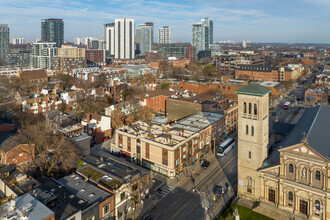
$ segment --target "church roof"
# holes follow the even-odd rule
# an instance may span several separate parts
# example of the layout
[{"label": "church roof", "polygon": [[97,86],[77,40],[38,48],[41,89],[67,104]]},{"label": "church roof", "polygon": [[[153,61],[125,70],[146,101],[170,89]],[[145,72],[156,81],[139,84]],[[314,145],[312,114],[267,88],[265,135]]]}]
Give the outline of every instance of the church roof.
[{"label": "church roof", "polygon": [[289,134],[280,142],[279,147],[272,152],[268,159],[268,164],[271,166],[278,165],[280,161],[279,160],[279,154],[278,150],[281,149],[298,144],[305,138],[307,144],[320,154],[326,158],[330,160],[330,132],[329,128],[330,120],[330,109],[322,105],[320,105],[315,107],[307,109],[298,122],[293,128]]},{"label": "church roof", "polygon": [[310,146],[319,153],[326,158],[330,159],[330,132],[329,128],[330,120],[330,109],[322,105],[314,107],[306,110],[306,111],[290,133],[283,141],[280,146],[283,148],[294,145],[300,143],[305,136],[309,146]]},{"label": "church roof", "polygon": [[267,88],[256,83],[251,83],[235,91],[236,93],[241,94],[251,95],[258,96],[263,96],[271,92],[271,89]]}]

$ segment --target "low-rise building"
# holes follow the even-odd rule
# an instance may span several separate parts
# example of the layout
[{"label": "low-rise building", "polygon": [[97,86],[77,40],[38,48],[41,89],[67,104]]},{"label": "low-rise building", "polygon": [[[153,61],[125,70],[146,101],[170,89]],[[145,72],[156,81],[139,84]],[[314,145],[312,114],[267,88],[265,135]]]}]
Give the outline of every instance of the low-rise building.
[{"label": "low-rise building", "polygon": [[7,203],[0,207],[0,219],[5,220],[10,220],[14,219],[19,220],[55,220],[55,213],[50,209],[40,202],[35,198],[28,193],[25,194]]},{"label": "low-rise building", "polygon": [[39,83],[45,83],[48,81],[48,77],[46,71],[47,70],[41,69],[37,69],[25,70],[21,69],[19,75],[19,76],[24,82],[28,82],[28,84],[33,85]]},{"label": "low-rise building", "polygon": [[32,144],[20,143],[16,141],[14,137],[17,133],[15,129],[13,124],[1,124],[0,127],[0,165],[20,164],[25,163],[29,161],[33,158],[34,158],[35,152],[35,146]]},{"label": "low-rise building", "polygon": [[165,113],[166,109],[166,100],[171,96],[175,94],[175,92],[174,91],[164,90],[155,90],[153,91],[149,91],[144,93],[137,96],[136,96],[139,100],[140,105],[142,106],[146,106],[153,109],[156,112]]},{"label": "low-rise building", "polygon": [[97,143],[103,142],[102,141],[106,138],[112,137],[111,136],[112,131],[111,124],[111,117],[107,116],[105,116],[93,113],[89,113],[88,115],[87,113],[87,118],[81,121],[81,123],[84,127],[86,133],[92,136],[92,139]]},{"label": "low-rise building", "polygon": [[26,193],[31,190],[39,186],[39,183],[33,178],[24,173],[20,168],[13,164],[11,165],[5,165],[1,167],[0,168],[0,192],[4,192],[3,193],[6,197],[1,201],[8,201],[9,198],[15,198]]},{"label": "low-rise building", "polygon": [[317,105],[322,104],[327,105],[328,101],[328,92],[325,91],[320,88],[315,88],[317,89],[307,89],[305,92],[305,103],[309,105]]},{"label": "low-rise building", "polygon": [[215,139],[219,137],[226,131],[225,122],[225,116],[222,114],[207,112],[201,112],[187,117],[169,125],[161,124],[149,121],[139,121],[130,126],[123,126],[123,128],[116,130],[115,143],[112,143],[112,150],[119,151],[131,157],[135,163],[171,178],[175,177],[177,173],[181,172],[185,166],[195,162],[211,149]]},{"label": "low-rise building", "polygon": [[83,166],[77,169],[77,173],[83,176],[87,180],[92,182],[102,189],[111,193],[115,195],[115,213],[116,219],[125,219],[125,213],[128,211],[134,211],[137,204],[141,203],[141,202],[149,192],[150,188],[150,178],[148,173],[143,173],[139,170],[133,169],[110,159],[97,158],[90,156],[88,156],[83,159],[86,164]]},{"label": "low-rise building", "polygon": [[[71,219],[77,215],[77,219],[110,219],[114,218],[114,204],[115,199],[113,194],[99,188],[90,183],[87,182],[81,177],[77,174],[71,174],[60,179],[56,180],[52,178],[42,177],[38,179],[42,187],[39,192],[35,190],[30,193],[37,194],[36,198],[42,199],[41,193],[40,191],[46,192],[50,195],[48,199],[53,201],[54,195],[61,200],[64,205],[62,214],[72,218],[62,218],[65,219]],[[69,208],[68,212],[71,214],[63,213],[65,208]],[[56,206],[56,199],[53,202]]]}]

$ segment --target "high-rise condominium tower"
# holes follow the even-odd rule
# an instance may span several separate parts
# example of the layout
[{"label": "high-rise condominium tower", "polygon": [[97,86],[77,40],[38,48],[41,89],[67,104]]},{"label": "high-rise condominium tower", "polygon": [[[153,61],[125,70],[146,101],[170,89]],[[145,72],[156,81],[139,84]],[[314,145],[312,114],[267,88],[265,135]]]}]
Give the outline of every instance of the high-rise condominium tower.
[{"label": "high-rise condominium tower", "polygon": [[153,39],[153,24],[152,22],[148,22],[144,24],[140,24],[138,29],[136,31],[136,50],[141,52],[139,53],[144,56],[145,52],[150,52],[152,51]]},{"label": "high-rise condominium tower", "polygon": [[115,58],[118,59],[134,59],[135,57],[135,21],[134,19],[126,18],[122,18],[118,19],[115,19],[115,44],[114,42],[115,48]]},{"label": "high-rise condominium tower", "polygon": [[163,26],[163,28],[159,28],[158,31],[158,43],[161,44],[168,44],[172,43],[172,29],[168,26]]},{"label": "high-rise condominium tower", "polygon": [[209,50],[210,44],[214,43],[213,42],[213,20],[212,20],[208,18],[204,18],[206,19],[201,19],[201,22],[193,24],[192,27],[192,45],[196,47],[196,52],[202,51]]},{"label": "high-rise condominium tower", "polygon": [[64,42],[64,21],[61,19],[57,19],[51,18],[49,19],[43,19],[41,23],[41,41],[44,42],[55,42],[57,47],[61,47],[61,46]]},{"label": "high-rise condominium tower", "polygon": [[8,24],[0,24],[0,59],[5,60],[7,51],[9,50],[9,29]]}]

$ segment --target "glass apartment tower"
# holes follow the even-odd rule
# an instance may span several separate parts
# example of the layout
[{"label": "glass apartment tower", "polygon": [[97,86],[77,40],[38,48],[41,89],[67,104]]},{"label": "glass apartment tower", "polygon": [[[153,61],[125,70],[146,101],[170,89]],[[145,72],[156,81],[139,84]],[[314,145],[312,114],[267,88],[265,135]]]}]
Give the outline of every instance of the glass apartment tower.
[{"label": "glass apartment tower", "polygon": [[56,43],[56,47],[61,47],[61,46],[64,42],[64,21],[61,19],[57,19],[52,18],[48,19],[43,19],[41,22],[41,41],[44,42],[54,42]]}]

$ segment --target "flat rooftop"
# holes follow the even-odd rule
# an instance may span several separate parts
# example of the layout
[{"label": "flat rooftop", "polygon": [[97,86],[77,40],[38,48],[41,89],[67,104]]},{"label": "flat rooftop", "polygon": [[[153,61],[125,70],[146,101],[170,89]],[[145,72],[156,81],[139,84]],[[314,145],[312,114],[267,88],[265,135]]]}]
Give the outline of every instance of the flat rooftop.
[{"label": "flat rooftop", "polygon": [[169,147],[173,147],[178,144],[184,141],[188,138],[196,134],[200,131],[220,120],[225,117],[223,114],[207,112],[200,112],[181,119],[170,125],[162,125],[152,121],[140,121],[130,126],[126,126],[122,129],[117,130],[119,133],[124,132],[131,135],[138,136],[141,138],[147,139],[149,142],[153,142],[159,144]]}]

